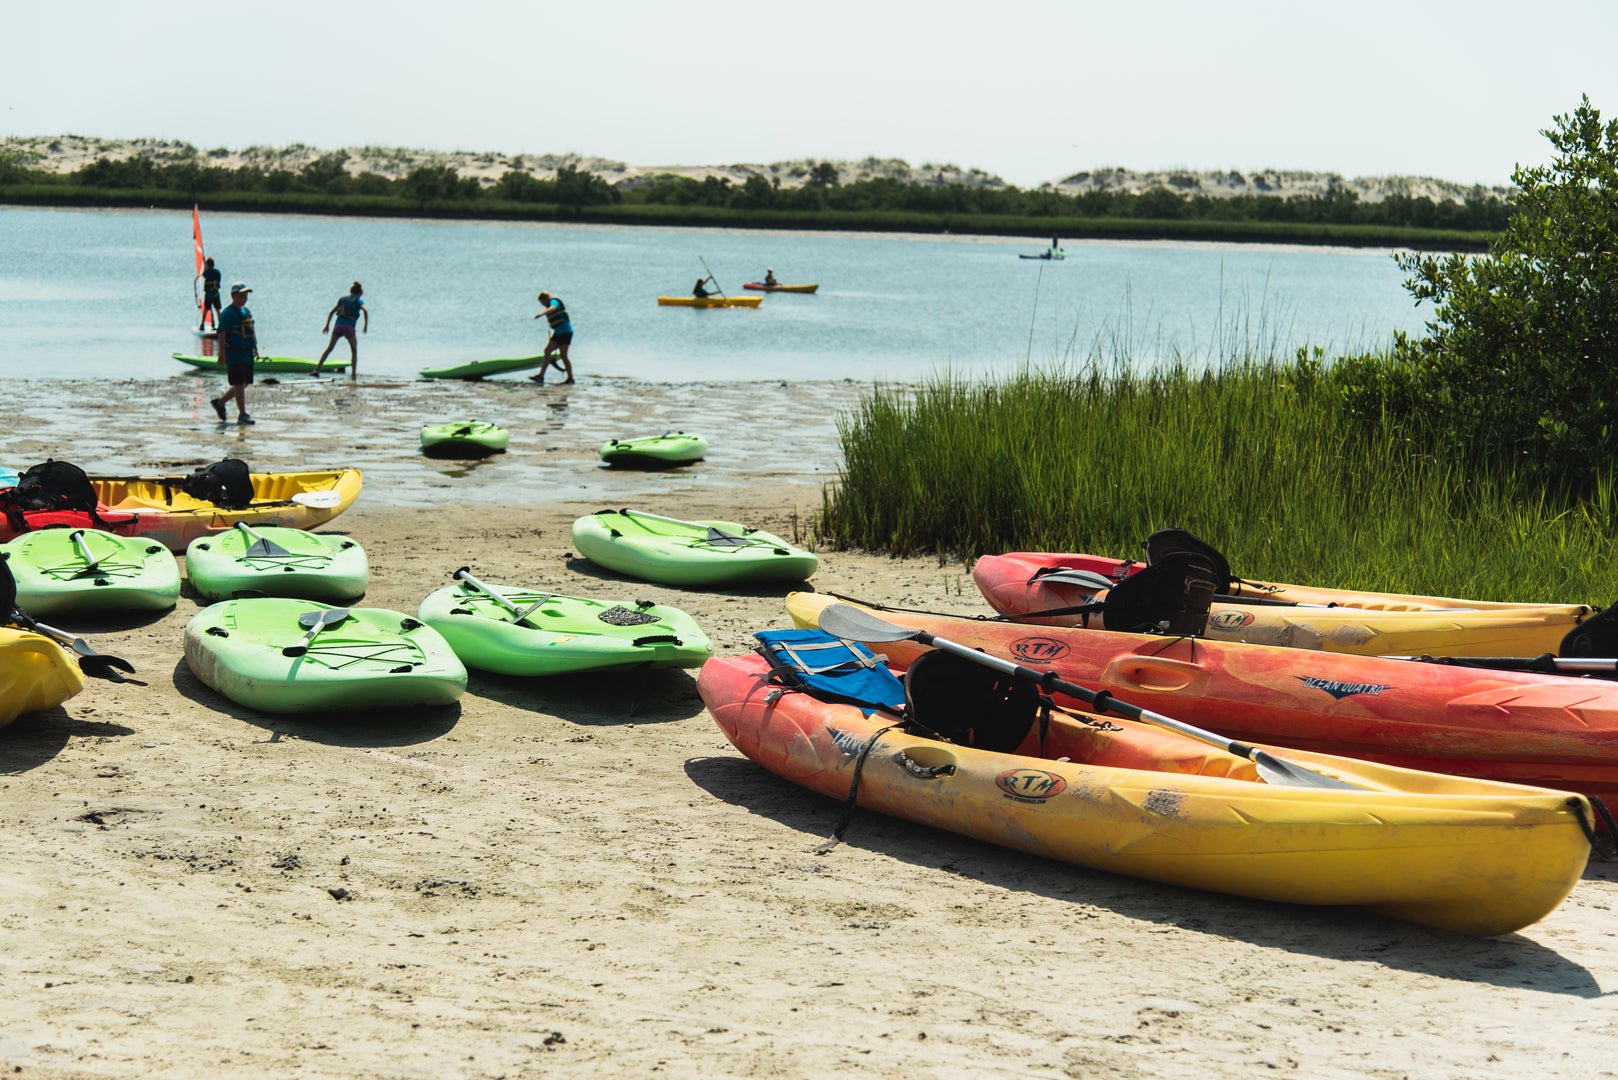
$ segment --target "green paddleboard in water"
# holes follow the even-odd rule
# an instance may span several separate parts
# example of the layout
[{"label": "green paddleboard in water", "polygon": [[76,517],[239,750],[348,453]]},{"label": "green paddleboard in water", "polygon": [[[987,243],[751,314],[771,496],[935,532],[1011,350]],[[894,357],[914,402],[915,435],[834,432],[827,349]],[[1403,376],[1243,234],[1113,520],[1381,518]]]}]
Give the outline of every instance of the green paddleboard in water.
[{"label": "green paddleboard in water", "polygon": [[484,585],[473,578],[436,590],[421,603],[418,616],[443,635],[464,663],[473,668],[509,675],[541,676],[648,666],[654,668],[698,667],[713,655],[711,643],[694,619],[681,609],[642,601],[612,601],[559,595],[504,584]]},{"label": "green paddleboard in water", "polygon": [[601,445],[599,455],[610,465],[652,468],[683,465],[702,459],[709,449],[703,436],[681,431],[669,431],[657,436],[623,439],[612,439]]},{"label": "green paddleboard in water", "polygon": [[280,526],[238,527],[198,538],[190,543],[185,551],[187,577],[199,595],[209,602],[243,596],[278,596],[337,602],[358,599],[367,589],[369,572],[367,555],[357,542],[343,535],[313,533]]},{"label": "green paddleboard in water", "polygon": [[544,361],[542,355],[529,357],[481,360],[437,368],[420,370],[420,377],[430,379],[452,379],[475,380],[507,372],[526,370],[540,367]]},{"label": "green paddleboard in water", "polygon": [[426,425],[421,428],[420,436],[422,452],[428,456],[452,458],[476,458],[504,452],[509,442],[509,430],[488,422],[476,420],[460,420]]},{"label": "green paddleboard in water", "polygon": [[[310,374],[315,370],[318,363],[317,359],[293,357],[261,357],[254,361],[254,374]],[[227,368],[214,356],[203,356],[175,353],[171,356],[176,360],[206,372],[224,374]],[[349,361],[329,358],[321,368],[325,371],[345,371],[350,365]]]},{"label": "green paddleboard in water", "polygon": [[[466,669],[440,634],[424,623],[395,611],[372,608],[335,609],[315,601],[281,598],[254,598],[220,602],[200,611],[185,627],[184,646],[187,664],[199,680],[237,703],[268,713],[303,713],[333,710],[349,711],[450,704],[458,700],[466,688]],[[323,612],[347,610],[346,617],[319,628],[311,639],[309,624]]]},{"label": "green paddleboard in water", "polygon": [[100,530],[51,528],[28,532],[0,546],[18,583],[16,605],[31,615],[162,610],[174,607],[180,594],[179,566],[167,548],[146,538],[120,536]]}]

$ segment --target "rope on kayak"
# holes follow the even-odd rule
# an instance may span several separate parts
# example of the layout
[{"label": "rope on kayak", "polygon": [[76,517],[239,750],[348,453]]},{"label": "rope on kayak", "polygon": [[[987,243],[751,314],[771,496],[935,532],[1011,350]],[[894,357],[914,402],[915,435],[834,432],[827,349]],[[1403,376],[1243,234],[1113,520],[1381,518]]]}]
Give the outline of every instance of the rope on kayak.
[{"label": "rope on kayak", "polygon": [[840,818],[831,838],[816,849],[816,855],[825,855],[832,851],[841,841],[850,822],[852,813],[856,805],[858,788],[865,761],[881,736],[894,729],[900,727],[903,723],[896,723],[878,729],[861,748],[856,758],[849,793],[845,801]]},{"label": "rope on kayak", "polygon": [[1588,803],[1601,818],[1606,827],[1608,837],[1605,843],[1600,840],[1591,822],[1585,814],[1585,801],[1578,798],[1569,798],[1567,804],[1572,809],[1594,852],[1603,861],[1618,861],[1618,824],[1601,799],[1594,796],[1587,796]]}]

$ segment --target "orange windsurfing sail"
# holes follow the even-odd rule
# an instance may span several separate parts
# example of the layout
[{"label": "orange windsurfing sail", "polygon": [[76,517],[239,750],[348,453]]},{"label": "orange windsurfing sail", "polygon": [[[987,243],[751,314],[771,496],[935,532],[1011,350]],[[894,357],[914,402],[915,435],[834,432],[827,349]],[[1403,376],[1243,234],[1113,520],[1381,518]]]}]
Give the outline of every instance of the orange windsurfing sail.
[{"label": "orange windsurfing sail", "polygon": [[193,235],[195,255],[195,276],[200,278],[204,267],[204,251],[200,228],[200,219],[198,205],[194,203],[193,210]]},{"label": "orange windsurfing sail", "polygon": [[205,255],[200,229],[200,218],[198,206],[195,202],[193,208],[193,236],[195,259],[194,294],[201,313],[201,325],[206,325],[213,320],[212,312],[204,296],[197,295],[197,283],[203,275]]}]

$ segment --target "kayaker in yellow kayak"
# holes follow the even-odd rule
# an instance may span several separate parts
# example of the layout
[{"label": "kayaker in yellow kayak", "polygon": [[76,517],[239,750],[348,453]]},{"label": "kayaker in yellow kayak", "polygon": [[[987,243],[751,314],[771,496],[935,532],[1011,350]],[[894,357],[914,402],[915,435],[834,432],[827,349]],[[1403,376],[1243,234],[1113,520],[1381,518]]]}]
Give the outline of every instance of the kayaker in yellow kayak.
[{"label": "kayaker in yellow kayak", "polygon": [[768,268],[763,280],[763,284],[768,287],[774,287],[779,284],[774,275],[773,268]]},{"label": "kayaker in yellow kayak", "polygon": [[706,299],[710,294],[704,287],[705,283],[712,282],[712,276],[698,278],[694,286],[692,296],[698,299]]}]

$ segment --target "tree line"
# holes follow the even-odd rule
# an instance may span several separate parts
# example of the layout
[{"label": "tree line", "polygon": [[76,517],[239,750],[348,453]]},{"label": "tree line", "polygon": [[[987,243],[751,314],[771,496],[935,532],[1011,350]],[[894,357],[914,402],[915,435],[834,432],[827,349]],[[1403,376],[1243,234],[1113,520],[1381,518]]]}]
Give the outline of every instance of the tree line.
[{"label": "tree line", "polygon": [[17,186],[78,188],[82,191],[153,191],[194,199],[258,193],[332,197],[363,196],[473,211],[497,202],[568,209],[637,205],[756,212],[762,211],[962,215],[1032,219],[1090,219],[1359,226],[1494,233],[1504,229],[1512,213],[1511,203],[1479,187],[1460,202],[1399,193],[1373,202],[1342,186],[1321,194],[1208,196],[1161,188],[1144,191],[1098,190],[1070,193],[1048,188],[990,187],[877,178],[840,183],[836,167],[824,162],[811,167],[802,185],[788,187],[756,174],[739,183],[718,176],[698,180],[669,173],[612,184],[598,174],[564,165],[549,180],[511,169],[492,182],[461,175],[450,165],[420,164],[396,179],[372,171],[350,172],[348,154],[337,150],[298,168],[210,165],[204,158],[162,164],[144,155],[115,160],[103,156],[65,175],[30,168],[20,160],[0,158],[0,189]]}]

